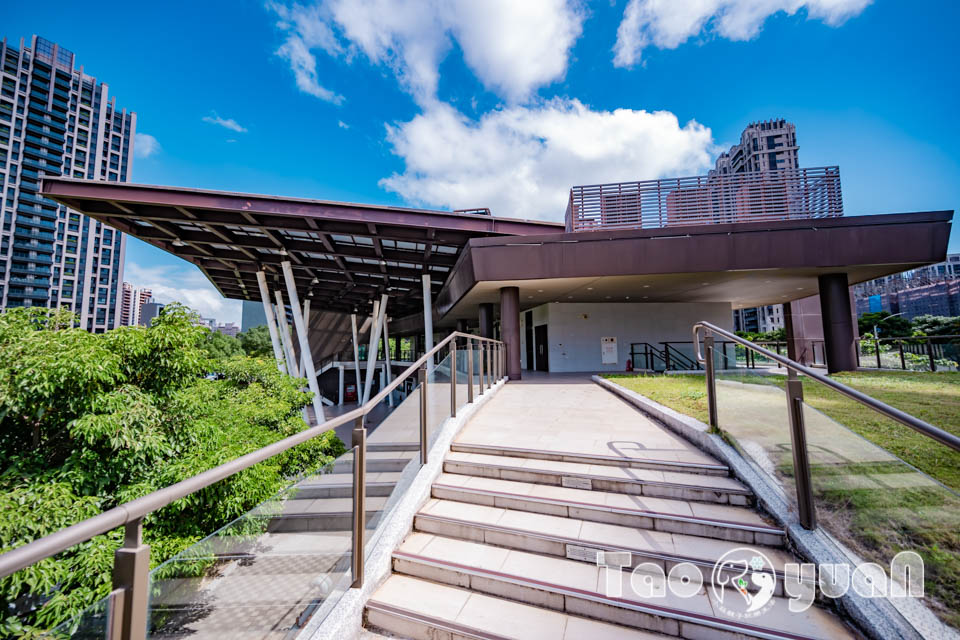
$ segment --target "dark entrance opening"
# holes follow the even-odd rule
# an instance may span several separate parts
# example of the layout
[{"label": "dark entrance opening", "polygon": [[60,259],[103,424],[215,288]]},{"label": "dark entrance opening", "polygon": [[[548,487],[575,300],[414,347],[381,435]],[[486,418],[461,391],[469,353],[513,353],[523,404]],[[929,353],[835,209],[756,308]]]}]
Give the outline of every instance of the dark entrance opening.
[{"label": "dark entrance opening", "polygon": [[536,370],[545,372],[549,371],[547,325],[540,325],[535,328],[536,360]]},{"label": "dark entrance opening", "polygon": [[525,346],[526,368],[528,370],[533,370],[534,366],[534,350],[533,315],[532,310],[525,313]]}]

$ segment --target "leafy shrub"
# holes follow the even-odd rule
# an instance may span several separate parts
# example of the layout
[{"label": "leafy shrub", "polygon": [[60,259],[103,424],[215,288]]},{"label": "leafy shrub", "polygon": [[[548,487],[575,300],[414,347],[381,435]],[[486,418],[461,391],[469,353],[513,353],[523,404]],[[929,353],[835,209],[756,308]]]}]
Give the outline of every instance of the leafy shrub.
[{"label": "leafy shrub", "polygon": [[[16,308],[0,315],[0,514],[0,552],[5,552],[104,511],[234,459],[306,428],[299,411],[311,402],[311,394],[300,390],[302,382],[278,372],[272,360],[223,355],[209,349],[208,330],[197,326],[192,312],[178,305],[168,305],[150,327],[125,327],[96,336],[73,326],[74,318],[66,312]],[[344,452],[344,446],[331,431],[150,514],[144,521],[145,541],[151,545],[151,563],[156,565],[264,501],[288,484],[285,479],[321,466]],[[0,637],[35,635],[71,617],[109,593],[114,551],[121,542],[122,530],[115,530],[0,580]],[[217,379],[203,377],[214,366]]]}]

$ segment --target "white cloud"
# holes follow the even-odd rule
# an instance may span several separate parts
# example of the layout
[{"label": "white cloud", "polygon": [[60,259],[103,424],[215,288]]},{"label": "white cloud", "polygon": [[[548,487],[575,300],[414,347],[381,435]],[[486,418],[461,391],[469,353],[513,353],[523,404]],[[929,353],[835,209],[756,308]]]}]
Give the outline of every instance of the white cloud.
[{"label": "white cloud", "polygon": [[137,132],[134,138],[134,155],[138,158],[147,158],[159,152],[161,147],[157,139],[153,135]]},{"label": "white cloud", "polygon": [[346,130],[350,128],[348,124],[341,120],[339,120],[338,123],[338,127]]},{"label": "white cloud", "polygon": [[581,33],[585,14],[577,0],[543,0],[539,2],[516,2],[512,0],[452,0],[322,0],[310,6],[269,4],[280,18],[277,26],[288,34],[278,53],[289,61],[300,89],[319,97],[334,93],[318,85],[316,50],[351,60],[360,53],[373,63],[390,67],[402,85],[422,105],[436,100],[440,65],[455,41],[461,49],[465,62],[487,88],[514,102],[525,100],[539,87],[562,78],[566,72],[570,50]]},{"label": "white cloud", "polygon": [[848,19],[859,14],[873,0],[630,0],[624,12],[623,19],[618,29],[614,61],[615,66],[628,67],[640,62],[643,49],[651,45],[663,49],[672,49],[704,31],[714,31],[722,37],[739,41],[748,40],[756,36],[768,17],[781,11],[791,15],[805,8],[809,19],[819,19],[831,26],[839,26]]},{"label": "white cloud", "polygon": [[233,322],[241,324],[241,301],[225,299],[201,272],[193,266],[164,265],[149,267],[144,267],[132,262],[127,262],[124,267],[124,280],[131,283],[135,288],[151,288],[153,297],[160,303],[180,302],[200,313],[202,317],[217,319],[219,323]]},{"label": "white cloud", "polygon": [[405,160],[405,171],[381,180],[380,185],[415,203],[456,208],[489,207],[496,216],[562,220],[570,186],[577,185],[695,174],[709,167],[716,149],[710,129],[692,121],[682,127],[673,113],[623,109],[595,112],[577,100],[555,99],[533,107],[511,106],[485,114],[477,121],[472,121],[447,104],[438,103],[410,121],[388,127],[387,137],[395,153]]},{"label": "white cloud", "polygon": [[211,116],[206,116],[202,118],[203,122],[214,124],[239,133],[243,133],[248,132],[246,128],[242,126],[235,120],[231,118],[227,119],[222,118],[213,112]]}]

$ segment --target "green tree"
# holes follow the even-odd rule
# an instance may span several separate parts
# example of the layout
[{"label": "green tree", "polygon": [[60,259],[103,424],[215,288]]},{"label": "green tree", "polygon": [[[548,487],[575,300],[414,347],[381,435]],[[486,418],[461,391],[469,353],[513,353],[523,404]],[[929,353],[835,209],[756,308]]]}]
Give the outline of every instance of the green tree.
[{"label": "green tree", "polygon": [[[98,335],[73,327],[73,315],[45,310],[17,309],[0,314],[0,514],[0,554],[107,509],[192,476],[306,428],[299,411],[310,402],[311,394],[300,391],[299,381],[279,373],[272,362],[238,356],[219,359],[217,380],[203,378],[210,360],[206,351],[208,330],[195,324],[195,314],[178,305],[169,305],[150,327],[126,327]],[[170,505],[146,518],[144,528],[154,566],[257,505],[286,485],[288,477],[320,467],[345,449],[332,431]],[[121,530],[115,530],[0,580],[0,637],[34,636],[72,616],[109,593],[113,551],[120,544]]]},{"label": "green tree", "polygon": [[242,345],[241,341],[237,338],[223,334],[218,331],[209,331],[204,337],[202,343],[202,347],[208,358],[212,360],[218,361],[235,356],[240,356],[245,354],[245,350]]},{"label": "green tree", "polygon": [[239,334],[238,338],[243,349],[246,355],[254,357],[273,357],[273,352],[272,343],[267,325],[259,325]]},{"label": "green tree", "polygon": [[898,337],[903,337],[910,336],[912,332],[911,322],[900,314],[895,316],[886,311],[879,312],[871,312],[862,314],[858,319],[858,323],[859,335],[865,337],[867,334],[874,335],[874,327],[877,327],[881,338]]},{"label": "green tree", "polygon": [[960,335],[960,316],[951,317],[927,315],[915,317],[912,324],[914,335],[934,336],[955,335]]}]

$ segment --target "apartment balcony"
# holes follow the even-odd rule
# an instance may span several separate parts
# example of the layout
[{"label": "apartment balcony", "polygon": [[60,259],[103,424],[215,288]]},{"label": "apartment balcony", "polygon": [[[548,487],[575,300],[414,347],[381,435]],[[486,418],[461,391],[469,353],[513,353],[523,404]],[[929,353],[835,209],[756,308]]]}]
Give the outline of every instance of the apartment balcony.
[{"label": "apartment balcony", "polygon": [[[49,295],[48,291],[35,291],[28,293],[22,290],[10,289],[8,292],[8,299],[16,298],[17,299],[23,299],[40,300],[45,301],[49,299]],[[9,305],[12,306],[22,306],[20,305]]]},{"label": "apartment balcony", "polygon": [[37,279],[30,279],[25,277],[13,276],[9,280],[10,285],[19,285],[48,288],[50,285],[49,278]]},{"label": "apartment balcony", "polygon": [[[25,139],[27,143],[24,148],[28,150],[33,147],[48,151],[59,155],[63,155],[62,141],[60,145],[45,142],[37,136],[28,134]],[[48,132],[44,132],[43,135],[53,135]],[[41,155],[44,151],[40,151]]]},{"label": "apartment balcony", "polygon": [[[24,157],[21,164],[25,167],[30,167],[55,175],[60,175],[61,172],[59,167],[51,164],[43,164],[29,157]],[[25,169],[24,171],[25,175],[27,172]]]},{"label": "apartment balcony", "polygon": [[661,228],[692,225],[740,223],[812,218],[838,217],[843,215],[839,167],[823,167],[704,176],[582,186],[576,186],[571,189],[565,218],[567,231]]},{"label": "apartment balcony", "polygon": [[[21,262],[12,262],[8,271],[13,272],[27,274],[49,278],[52,274],[50,268],[46,267],[37,267]],[[33,258],[14,257],[15,260],[31,262]]]},{"label": "apartment balcony", "polygon": [[[45,131],[41,125],[33,124],[28,120],[27,127],[26,125],[27,130],[38,134],[53,138],[57,138],[61,144],[64,142],[63,134],[63,130],[59,131]],[[50,122],[46,122],[52,129],[54,123]],[[45,122],[41,118],[35,118],[36,121]]]},{"label": "apartment balcony", "polygon": [[[34,220],[18,216],[16,222],[17,225],[31,227],[39,229],[43,229],[56,230],[56,223],[46,220]],[[28,213],[31,214],[38,214],[35,210],[29,208]]]},{"label": "apartment balcony", "polygon": [[18,226],[15,227],[14,234],[15,237],[39,240],[44,241],[53,242],[55,238],[53,233],[42,232],[35,229],[27,230],[20,227],[20,223],[18,220]]},{"label": "apartment balcony", "polygon": [[[32,244],[28,241],[15,239],[13,243],[13,247],[19,249],[31,250],[53,254],[54,248],[52,243],[48,244],[44,243]],[[22,237],[31,238],[35,236],[27,234],[15,234],[16,237]]]}]

